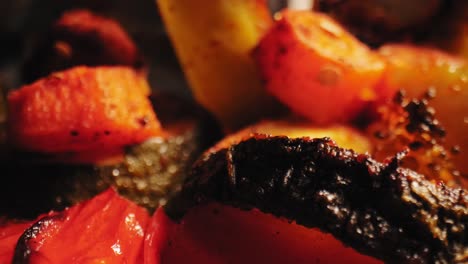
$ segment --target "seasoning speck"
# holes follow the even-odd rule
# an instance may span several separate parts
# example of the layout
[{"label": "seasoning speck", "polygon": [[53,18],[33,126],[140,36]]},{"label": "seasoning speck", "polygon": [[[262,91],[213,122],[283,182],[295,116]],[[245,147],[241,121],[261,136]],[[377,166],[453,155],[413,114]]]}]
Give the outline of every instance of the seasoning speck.
[{"label": "seasoning speck", "polygon": [[149,120],[147,116],[143,116],[143,117],[137,119],[137,121],[140,125],[144,127],[145,126],[148,124]]}]

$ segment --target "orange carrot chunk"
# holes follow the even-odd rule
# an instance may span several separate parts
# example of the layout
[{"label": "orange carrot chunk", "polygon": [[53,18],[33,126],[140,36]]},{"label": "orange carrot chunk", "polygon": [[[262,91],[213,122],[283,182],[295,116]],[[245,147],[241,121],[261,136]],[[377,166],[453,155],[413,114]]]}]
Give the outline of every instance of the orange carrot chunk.
[{"label": "orange carrot chunk", "polygon": [[374,90],[385,68],[385,63],[383,59],[347,32],[337,23],[326,15],[309,11],[293,11],[285,10],[278,15],[278,19],[270,31],[264,36],[255,50],[254,55],[268,90],[291,109],[317,123],[334,123],[352,120],[363,109],[368,102],[378,99],[380,93]]},{"label": "orange carrot chunk", "polygon": [[144,77],[130,68],[124,67],[76,67],[65,71],[54,73],[49,76],[10,93],[8,97],[9,121],[9,136],[12,142],[18,147],[25,150],[49,153],[111,149],[141,142],[150,137],[160,134],[161,128],[147,96],[149,92],[149,87]]}]

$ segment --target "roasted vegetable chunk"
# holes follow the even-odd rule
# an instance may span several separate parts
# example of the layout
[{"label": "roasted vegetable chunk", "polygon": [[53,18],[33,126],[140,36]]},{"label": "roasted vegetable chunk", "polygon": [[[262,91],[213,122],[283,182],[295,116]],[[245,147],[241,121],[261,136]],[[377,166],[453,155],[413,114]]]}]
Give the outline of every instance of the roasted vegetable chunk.
[{"label": "roasted vegetable chunk", "polygon": [[227,129],[237,128],[275,111],[276,104],[263,88],[260,77],[250,54],[260,38],[266,31],[272,22],[265,0],[239,0],[235,1],[223,0],[205,0],[201,1],[183,0],[176,1],[168,0],[157,0],[160,12],[173,45],[196,100],[215,115]]},{"label": "roasted vegetable chunk", "polygon": [[462,175],[468,175],[468,164],[466,161],[468,157],[468,63],[461,59],[436,50],[400,45],[389,45],[381,47],[379,51],[388,61],[388,66],[382,82],[383,90],[403,90],[406,97],[410,100],[423,98],[428,93],[427,104],[440,124],[444,129],[445,137],[443,145],[449,152],[453,150],[456,168],[460,171]]},{"label": "roasted vegetable chunk", "polygon": [[197,162],[191,176],[184,186],[183,192],[167,206],[167,212],[174,218],[180,217],[193,205],[214,200],[226,204],[246,209],[255,207],[264,212],[288,219],[306,227],[319,227],[322,231],[330,233],[347,245],[363,253],[391,263],[465,263],[468,259],[468,239],[466,231],[468,220],[468,194],[465,189],[447,187],[443,184],[435,184],[426,180],[424,176],[398,166],[399,155],[387,164],[378,163],[366,155],[357,154],[350,150],[342,149],[327,140],[289,139],[285,137],[266,137],[258,136],[213,153],[209,153]]},{"label": "roasted vegetable chunk", "polygon": [[429,105],[432,98],[429,93],[420,98],[407,98],[402,90],[395,96],[394,101],[378,106],[379,118],[367,128],[368,138],[372,143],[372,155],[376,160],[383,161],[401,151],[410,150],[401,160],[400,164],[404,167],[412,169],[424,175],[428,180],[441,181],[450,186],[462,186],[466,188],[465,176],[460,174],[455,165],[454,156],[459,155],[459,148],[446,148],[446,130],[437,118],[437,112]]},{"label": "roasted vegetable chunk", "polygon": [[55,22],[50,31],[38,46],[34,48],[33,53],[24,66],[24,79],[28,82],[32,82],[39,78],[44,77],[53,72],[81,65],[93,66],[114,65],[123,65],[140,69],[143,65],[142,57],[132,39],[117,22],[109,18],[102,17],[87,10],[78,9],[65,12],[60,19]]},{"label": "roasted vegetable chunk", "polygon": [[211,264],[218,263],[270,263],[274,264],[287,263],[305,264],[310,263],[381,263],[377,260],[360,254],[350,248],[345,246],[331,236],[316,229],[309,229],[276,217],[264,214],[256,210],[244,211],[234,208],[217,204],[212,204],[191,210],[180,224],[176,224],[160,212],[153,217],[152,228],[148,228],[149,235],[152,240],[146,241],[150,249],[145,248],[145,260],[160,259],[161,263],[187,263],[191,262]]},{"label": "roasted vegetable chunk", "polygon": [[9,123],[9,139],[19,148],[27,150],[47,153],[89,151],[120,148],[124,146],[139,143],[151,137],[160,134],[160,125],[148,99],[149,87],[144,77],[129,68],[123,67],[99,67],[95,68],[77,67],[61,72],[55,73],[30,85],[24,86],[18,90],[13,91],[8,95]]},{"label": "roasted vegetable chunk", "polygon": [[382,92],[373,90],[379,80],[385,67],[384,61],[342,28],[339,24],[323,14],[306,11],[286,11],[280,13],[274,26],[261,40],[256,49],[254,55],[268,91],[272,93],[282,102],[296,112],[317,123],[333,123],[353,120],[369,101],[377,100]]},{"label": "roasted vegetable chunk", "polygon": [[[162,262],[161,259],[163,252],[163,250],[168,243],[172,243],[168,240],[170,233],[171,235],[176,225],[174,221],[169,218],[161,207],[153,214],[153,215],[147,226],[143,250],[143,258],[145,264],[158,264]],[[193,258],[190,262],[194,262]]]},{"label": "roasted vegetable chunk", "polygon": [[112,188],[88,201],[75,206],[62,212],[52,213],[37,222],[22,235],[15,249],[14,263],[142,263],[142,256],[144,235],[149,216],[145,210],[120,197]]}]

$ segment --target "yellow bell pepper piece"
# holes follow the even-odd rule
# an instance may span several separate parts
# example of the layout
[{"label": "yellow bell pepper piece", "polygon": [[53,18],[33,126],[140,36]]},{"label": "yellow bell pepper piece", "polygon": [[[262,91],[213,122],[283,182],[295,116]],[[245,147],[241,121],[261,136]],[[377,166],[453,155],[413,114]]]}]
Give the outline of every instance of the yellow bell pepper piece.
[{"label": "yellow bell pepper piece", "polygon": [[273,99],[265,91],[253,60],[250,54],[260,38],[273,22],[264,0],[176,0],[156,0],[163,20],[182,67],[196,100],[210,111],[229,129],[235,128],[259,118],[270,112],[274,107]]}]

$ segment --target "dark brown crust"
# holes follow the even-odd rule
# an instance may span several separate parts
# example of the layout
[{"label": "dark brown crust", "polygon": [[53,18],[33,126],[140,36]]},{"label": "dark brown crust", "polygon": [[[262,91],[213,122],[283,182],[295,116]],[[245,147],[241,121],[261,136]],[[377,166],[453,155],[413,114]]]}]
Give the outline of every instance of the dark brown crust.
[{"label": "dark brown crust", "polygon": [[359,155],[350,150],[341,149],[328,139],[290,139],[283,137],[271,137],[257,136],[246,141],[204,156],[196,163],[191,176],[184,186],[183,192],[166,207],[167,212],[174,218],[180,217],[192,206],[212,200],[246,209],[255,207],[266,213],[296,221],[299,224],[309,227],[317,227],[332,234],[346,244],[365,254],[370,255],[389,263],[466,263],[468,259],[468,195],[466,190],[449,188],[442,184],[435,184],[426,180],[423,176],[398,166],[398,160],[402,157],[396,157],[387,164],[378,163],[366,155]]}]

